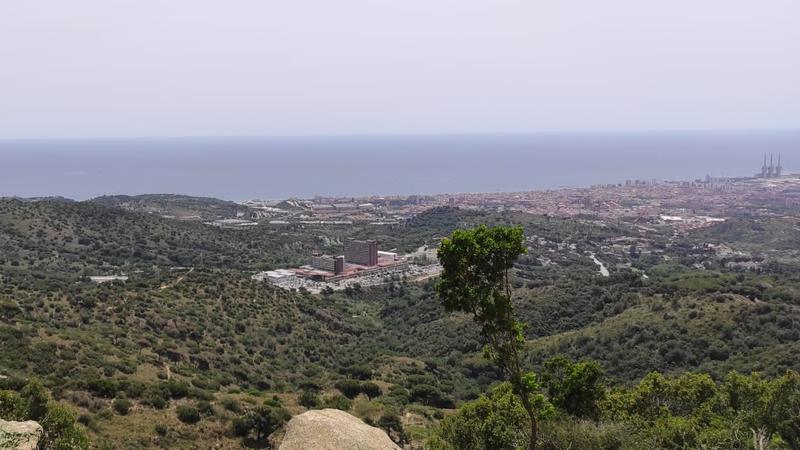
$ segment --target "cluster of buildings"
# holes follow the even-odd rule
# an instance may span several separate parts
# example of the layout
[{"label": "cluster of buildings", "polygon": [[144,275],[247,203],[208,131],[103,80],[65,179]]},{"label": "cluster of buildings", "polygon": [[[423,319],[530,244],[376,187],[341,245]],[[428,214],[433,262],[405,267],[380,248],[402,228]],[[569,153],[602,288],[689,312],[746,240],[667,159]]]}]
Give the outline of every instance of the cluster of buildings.
[{"label": "cluster of buildings", "polygon": [[762,167],[760,173],[755,174],[755,177],[760,178],[777,178],[782,176],[781,154],[778,155],[778,161],[776,167],[773,163],[773,154],[770,154],[770,161],[768,166],[767,163],[767,157],[765,152]]},{"label": "cluster of buildings", "polygon": [[403,270],[408,267],[408,260],[393,252],[379,251],[377,241],[373,240],[350,240],[345,243],[344,254],[335,256],[318,253],[311,256],[309,264],[293,269],[282,269],[265,273],[266,278],[273,280],[289,277],[295,277],[324,282],[334,282],[356,277],[370,275],[390,271]]}]

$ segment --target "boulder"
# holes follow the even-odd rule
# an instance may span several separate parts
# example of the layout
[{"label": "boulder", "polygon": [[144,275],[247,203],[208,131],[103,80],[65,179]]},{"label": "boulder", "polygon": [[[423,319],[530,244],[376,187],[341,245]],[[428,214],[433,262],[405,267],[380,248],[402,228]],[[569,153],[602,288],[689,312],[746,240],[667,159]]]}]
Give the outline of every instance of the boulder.
[{"label": "boulder", "polygon": [[41,425],[34,421],[17,422],[15,421],[7,421],[0,419],[0,448],[4,449],[25,450],[36,450],[39,441],[43,433],[43,429]]},{"label": "boulder", "polygon": [[292,418],[287,424],[285,435],[278,450],[397,450],[401,449],[388,436],[383,430],[367,425],[359,419],[343,411],[334,409],[325,409],[308,411]]}]

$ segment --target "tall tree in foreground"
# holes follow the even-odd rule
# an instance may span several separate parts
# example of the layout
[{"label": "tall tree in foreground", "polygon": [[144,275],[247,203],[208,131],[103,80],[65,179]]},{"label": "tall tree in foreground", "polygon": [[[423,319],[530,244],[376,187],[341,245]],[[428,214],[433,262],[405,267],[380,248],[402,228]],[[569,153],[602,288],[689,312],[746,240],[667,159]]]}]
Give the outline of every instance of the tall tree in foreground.
[{"label": "tall tree in foreground", "polygon": [[517,258],[526,252],[523,242],[523,231],[521,227],[511,227],[499,226],[490,228],[483,225],[470,230],[456,230],[449,239],[444,239],[438,251],[438,257],[443,269],[436,291],[448,312],[467,312],[480,324],[482,336],[485,340],[484,355],[498,365],[512,385],[514,394],[518,396],[530,420],[530,449],[536,449],[538,438],[538,417],[547,402],[542,394],[534,372],[524,372],[521,366],[521,354],[525,341],[523,334],[524,324],[515,319],[511,295],[511,271]]}]

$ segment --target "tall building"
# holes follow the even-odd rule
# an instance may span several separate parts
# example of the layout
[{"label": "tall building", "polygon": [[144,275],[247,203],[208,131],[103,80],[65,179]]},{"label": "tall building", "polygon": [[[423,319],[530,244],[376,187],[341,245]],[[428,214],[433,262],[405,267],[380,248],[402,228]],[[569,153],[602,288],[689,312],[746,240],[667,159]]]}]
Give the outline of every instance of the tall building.
[{"label": "tall building", "polygon": [[779,152],[778,163],[778,164],[775,169],[775,175],[776,177],[780,177],[782,174],[781,155]]},{"label": "tall building", "polygon": [[761,178],[767,178],[768,176],[768,168],[766,162],[766,153],[764,153],[764,157],[763,164],[761,170]]},{"label": "tall building", "polygon": [[316,269],[332,272],[335,274],[341,274],[344,270],[344,256],[338,256],[334,257],[326,255],[312,255],[311,260],[311,266]]},{"label": "tall building", "polygon": [[345,261],[349,263],[357,264],[365,266],[374,266],[378,264],[377,247],[377,242],[374,240],[350,240],[345,243]]}]

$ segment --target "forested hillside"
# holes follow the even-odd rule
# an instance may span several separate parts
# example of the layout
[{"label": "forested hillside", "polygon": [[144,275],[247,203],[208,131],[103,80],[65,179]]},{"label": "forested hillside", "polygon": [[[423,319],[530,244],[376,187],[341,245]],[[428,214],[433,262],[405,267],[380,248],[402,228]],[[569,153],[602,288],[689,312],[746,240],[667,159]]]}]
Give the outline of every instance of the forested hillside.
[{"label": "forested hillside", "polygon": [[[1,200],[0,207],[0,372],[8,389],[22,389],[27,379],[37,378],[74,412],[95,446],[187,448],[215,445],[227,448],[256,444],[248,427],[235,429],[259,404],[295,412],[323,405],[340,408],[387,427],[397,418],[407,439],[418,448],[451,410],[488,392],[502,377],[482,356],[478,329],[468,316],[446,315],[433,289],[435,279],[415,284],[398,277],[381,286],[315,295],[280,290],[249,278],[254,271],[303,263],[313,250],[337,252],[347,237],[372,237],[383,247],[406,251],[432,244],[456,229],[482,224],[522,224],[529,252],[517,262],[513,296],[519,317],[528,324],[525,360],[532,369],[545,370],[545,361],[558,355],[598,361],[607,376],[607,388],[636,385],[653,370],[673,376],[699,370],[720,383],[730,370],[762,372],[771,378],[800,367],[800,284],[793,246],[771,244],[797,239],[797,225],[778,218],[756,223],[766,230],[782,230],[780,237],[768,241],[751,231],[756,219],[745,219],[675,238],[669,230],[644,229],[628,224],[446,209],[430,210],[399,226],[260,226],[245,230],[223,229],[87,202]],[[707,246],[724,246],[760,257],[757,267],[736,266],[737,259]],[[651,252],[636,256],[615,243],[632,237],[650,243]],[[85,275],[128,274],[128,282],[93,284]],[[589,254],[596,255],[609,267],[610,277],[602,276]]]}]

